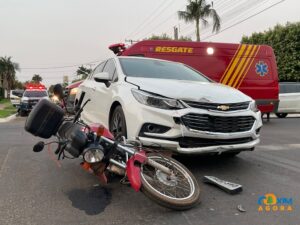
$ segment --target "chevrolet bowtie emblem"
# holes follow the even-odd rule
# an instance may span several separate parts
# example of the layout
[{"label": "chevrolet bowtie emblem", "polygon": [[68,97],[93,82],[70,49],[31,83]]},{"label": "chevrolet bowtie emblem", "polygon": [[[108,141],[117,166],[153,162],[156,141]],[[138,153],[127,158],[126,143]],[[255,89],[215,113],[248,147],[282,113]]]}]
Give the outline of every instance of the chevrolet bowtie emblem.
[{"label": "chevrolet bowtie emblem", "polygon": [[223,111],[229,110],[230,108],[230,106],[226,105],[220,105],[216,108],[219,109],[221,109]]}]

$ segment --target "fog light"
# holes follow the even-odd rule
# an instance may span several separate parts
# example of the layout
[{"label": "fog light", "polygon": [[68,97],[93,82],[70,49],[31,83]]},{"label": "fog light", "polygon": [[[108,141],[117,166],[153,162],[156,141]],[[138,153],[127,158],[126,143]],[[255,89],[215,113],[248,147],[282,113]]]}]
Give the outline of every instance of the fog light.
[{"label": "fog light", "polygon": [[85,161],[89,163],[94,163],[101,162],[104,157],[104,155],[103,151],[100,147],[100,146],[96,148],[90,148],[86,149],[83,155]]},{"label": "fog light", "polygon": [[143,136],[144,133],[164,133],[168,131],[169,129],[170,131],[170,127],[165,126],[152,123],[145,123],[142,127],[140,131],[140,136]]}]

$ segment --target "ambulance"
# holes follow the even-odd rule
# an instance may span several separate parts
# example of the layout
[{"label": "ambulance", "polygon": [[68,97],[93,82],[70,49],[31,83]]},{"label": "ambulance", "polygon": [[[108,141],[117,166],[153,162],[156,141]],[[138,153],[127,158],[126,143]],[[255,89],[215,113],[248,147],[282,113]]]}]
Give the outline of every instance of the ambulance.
[{"label": "ambulance", "polygon": [[264,113],[276,112],[278,107],[279,99],[279,90],[277,68],[276,61],[273,49],[269,46],[265,45],[231,44],[225,43],[201,42],[170,41],[143,40],[128,47],[121,43],[109,46],[109,49],[113,51],[116,55],[123,56],[136,56],[163,59],[183,63],[201,72],[211,79],[215,81],[238,89],[255,100],[260,111]]}]

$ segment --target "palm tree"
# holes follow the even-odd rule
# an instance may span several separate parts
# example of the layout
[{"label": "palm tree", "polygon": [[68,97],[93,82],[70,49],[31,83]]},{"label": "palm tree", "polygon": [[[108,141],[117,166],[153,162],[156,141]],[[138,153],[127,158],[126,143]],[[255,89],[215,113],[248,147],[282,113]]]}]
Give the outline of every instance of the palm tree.
[{"label": "palm tree", "polygon": [[6,56],[0,58],[0,70],[1,82],[1,86],[3,89],[4,91],[4,81],[6,81],[6,86],[8,93],[8,99],[10,96],[10,91],[14,84],[16,79],[16,71],[19,71],[19,64],[11,61],[11,57],[6,57]]},{"label": "palm tree", "polygon": [[89,74],[91,73],[92,69],[89,69],[83,66],[79,66],[76,72],[77,74],[77,76],[81,76],[81,79],[86,79]]},{"label": "palm tree", "polygon": [[196,33],[197,41],[200,41],[200,20],[204,26],[208,26],[208,21],[205,19],[209,17],[213,19],[213,32],[217,32],[220,30],[221,24],[220,26],[221,20],[215,9],[213,9],[213,3],[211,4],[207,4],[205,0],[188,0],[188,4],[185,11],[178,11],[178,13],[179,19],[183,19],[186,23],[194,22],[195,20],[196,26]]},{"label": "palm tree", "polygon": [[35,83],[39,83],[44,79],[38,74],[34,74],[32,78],[32,81]]}]

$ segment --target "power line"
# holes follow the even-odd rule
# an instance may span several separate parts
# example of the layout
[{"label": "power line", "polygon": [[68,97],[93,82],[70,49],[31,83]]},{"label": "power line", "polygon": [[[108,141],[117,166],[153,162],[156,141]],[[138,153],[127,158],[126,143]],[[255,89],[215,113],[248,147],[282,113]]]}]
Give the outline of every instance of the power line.
[{"label": "power line", "polygon": [[73,65],[60,66],[46,67],[22,67],[19,69],[24,70],[41,70],[56,69],[67,68],[76,67],[78,66],[91,64],[96,63],[102,61],[100,60],[95,60],[97,61],[93,61],[85,63],[84,63]]},{"label": "power line", "polygon": [[[237,15],[233,17],[231,16],[230,15],[231,15],[231,11],[229,11],[229,15],[230,16],[225,15],[225,18],[227,19],[223,20],[222,18],[223,23],[226,24],[231,24],[232,22],[230,21],[235,20],[235,17],[239,16],[240,18],[244,18],[244,17],[249,15],[249,13],[254,11],[260,7],[261,6],[265,4],[269,1],[271,0],[264,0],[262,1],[258,4],[255,5],[257,6],[249,7],[248,10],[242,11],[244,10],[238,10],[241,12],[245,12],[243,13],[234,13]],[[210,33],[211,33],[208,29],[212,27],[210,26],[204,29],[203,30],[202,35],[205,34],[203,35]],[[225,23],[224,22],[225,20]]]},{"label": "power line", "polygon": [[[173,0],[171,2],[159,11],[158,10],[158,14],[162,14],[173,2],[174,4]],[[153,18],[145,24],[144,25],[143,27],[147,27],[148,26],[145,26],[150,24],[158,18],[156,17]],[[137,32],[136,35],[140,34],[138,33],[143,33],[143,30],[141,30]],[[173,12],[172,15],[170,16],[173,16]],[[143,35],[142,35],[143,37],[145,36]],[[159,27],[161,24],[160,22],[160,24]]]},{"label": "power line", "polygon": [[213,34],[208,36],[201,40],[205,40],[209,38],[217,35],[229,29],[246,21],[260,14],[277,5],[284,2],[285,1],[287,0],[282,0],[278,2],[273,4],[266,8],[246,18],[235,23],[230,26],[223,29],[219,32],[217,34]]},{"label": "power line", "polygon": [[[246,15],[251,11],[259,7],[269,1],[270,0],[265,0],[261,1],[256,1],[256,3],[254,6],[252,1],[250,4],[246,4],[246,6],[241,2],[243,4],[239,4],[239,7],[232,8],[232,9],[227,11],[222,15],[220,15],[222,22],[226,21],[225,24],[230,22],[230,21],[235,19],[238,15],[240,18],[240,14],[245,15]],[[211,25],[209,25],[202,30],[202,35],[210,32],[211,31],[207,30],[211,28]],[[193,31],[189,32],[191,33],[185,34],[188,35],[186,36],[195,35],[195,32]],[[243,13],[245,8],[247,8],[246,13]],[[248,3],[247,0],[246,3]],[[249,5],[250,7],[247,6]],[[251,6],[252,4],[252,8]]]},{"label": "power line", "polygon": [[[171,15],[166,18],[166,19],[161,22],[158,22],[160,23],[153,28],[157,29],[159,27],[160,27],[168,21],[174,16],[174,14],[176,15],[177,11],[176,12],[171,14]],[[153,29],[150,29],[152,30],[148,32],[144,35],[137,39],[145,38],[151,33],[153,33]],[[185,5],[185,4],[181,6],[180,9],[182,9]]]},{"label": "power line", "polygon": [[127,39],[131,36],[135,34],[139,31],[139,27],[140,29],[144,23],[148,21],[146,20],[149,20],[157,11],[159,9],[168,1],[163,1],[161,5],[160,3],[157,8],[154,8],[156,9],[151,12],[153,13],[150,13],[148,17],[140,24],[128,35],[127,36],[125,39]]}]

